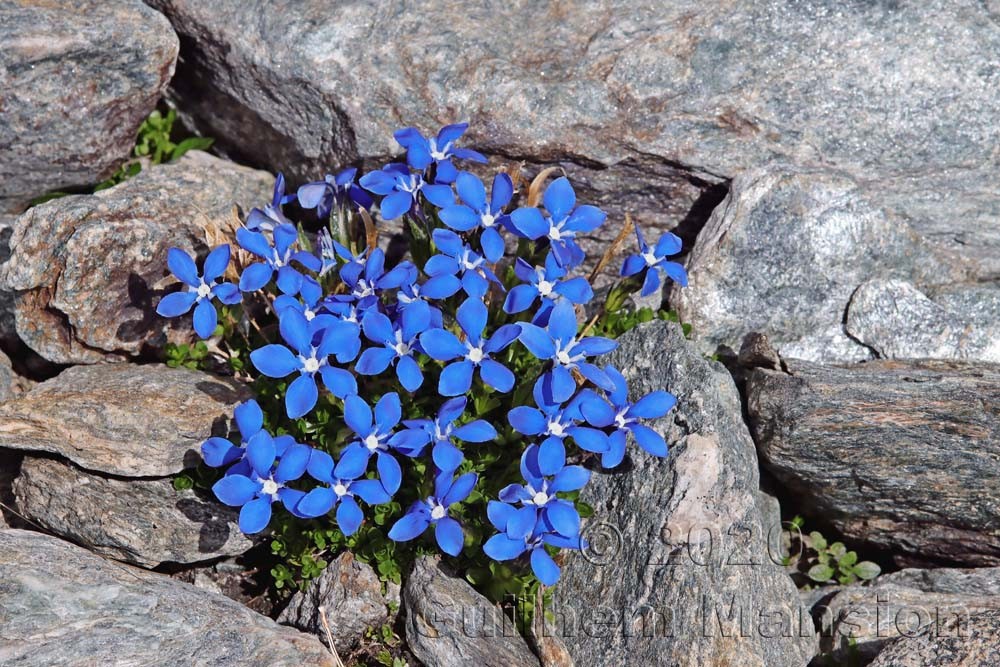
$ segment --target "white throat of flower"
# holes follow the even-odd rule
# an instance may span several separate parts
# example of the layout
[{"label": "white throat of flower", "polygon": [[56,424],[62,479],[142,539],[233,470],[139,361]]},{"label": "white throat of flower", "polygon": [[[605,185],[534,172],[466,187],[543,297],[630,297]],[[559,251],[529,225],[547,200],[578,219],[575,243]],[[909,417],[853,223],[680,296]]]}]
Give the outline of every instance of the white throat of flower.
[{"label": "white throat of flower", "polygon": [[486,355],[481,346],[473,347],[470,346],[469,350],[467,354],[467,359],[475,364],[479,364],[486,356]]},{"label": "white throat of flower", "polygon": [[645,262],[647,266],[653,266],[659,262],[658,258],[653,254],[652,250],[648,250],[641,255]]},{"label": "white throat of flower", "polygon": [[304,355],[299,355],[299,360],[301,364],[301,369],[303,373],[309,374],[313,374],[319,371],[326,361],[325,359],[318,359],[316,356],[316,348],[312,348],[309,357],[305,357]]},{"label": "white throat of flower", "polygon": [[208,284],[202,279],[200,285],[196,289],[197,296],[198,300],[200,300],[209,297],[211,294],[212,287]]},{"label": "white throat of flower", "polygon": [[537,283],[537,287],[539,294],[543,297],[549,297],[553,292],[554,286],[555,288],[555,283],[542,279]]},{"label": "white throat of flower", "polygon": [[559,341],[555,341],[556,352],[555,359],[563,366],[567,368],[574,368],[578,362],[586,357],[582,354],[572,354],[572,350],[577,346],[577,341],[574,337],[563,347]]},{"label": "white throat of flower", "polygon": [[622,429],[635,420],[627,418],[626,413],[629,407],[625,407],[615,415],[615,424],[618,429]]},{"label": "white throat of flower", "polygon": [[277,497],[278,492],[283,486],[281,483],[277,482],[271,478],[261,480],[262,486],[260,493],[262,495],[270,496],[273,499]]},{"label": "white throat of flower", "polygon": [[547,493],[548,487],[548,482],[543,479],[541,488],[536,490],[530,483],[525,485],[525,489],[530,497],[524,500],[523,504],[528,505],[543,506],[551,500],[552,496]]},{"label": "white throat of flower", "polygon": [[437,521],[443,518],[447,515],[447,510],[445,506],[441,504],[438,504],[436,499],[432,498],[427,500],[431,507],[431,516],[432,520]]},{"label": "white throat of flower", "polygon": [[481,225],[485,228],[491,228],[495,223],[495,218],[490,211],[487,210],[486,212],[482,213],[480,217],[481,221]]},{"label": "white throat of flower", "polygon": [[447,159],[449,150],[451,146],[451,142],[447,142],[444,146],[439,149],[437,145],[436,138],[433,137],[428,140],[429,148],[429,152],[431,156],[435,161],[439,161]]},{"label": "white throat of flower", "polygon": [[337,482],[333,485],[332,489],[339,499],[340,498],[346,495],[349,495],[349,491],[347,486],[341,481],[337,479]]},{"label": "white throat of flower", "polygon": [[397,329],[395,332],[395,343],[392,347],[399,357],[410,355],[412,351],[410,343],[413,341],[407,342],[403,341],[402,331]]},{"label": "white throat of flower", "polygon": [[383,448],[381,440],[377,434],[373,432],[366,437],[363,442],[366,448],[370,451],[374,451]]}]

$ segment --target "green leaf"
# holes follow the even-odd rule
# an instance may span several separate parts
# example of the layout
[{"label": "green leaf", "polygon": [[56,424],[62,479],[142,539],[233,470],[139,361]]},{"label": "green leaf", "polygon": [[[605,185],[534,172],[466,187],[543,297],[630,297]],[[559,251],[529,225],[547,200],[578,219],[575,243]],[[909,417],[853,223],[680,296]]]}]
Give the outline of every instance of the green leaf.
[{"label": "green leaf", "polygon": [[190,137],[183,140],[174,147],[170,157],[171,161],[177,160],[190,150],[206,150],[212,146],[214,139],[206,137]]},{"label": "green leaf", "polygon": [[838,561],[838,565],[842,568],[849,568],[854,565],[858,561],[858,557],[857,553],[853,551],[849,551],[840,557]]},{"label": "green leaf", "polygon": [[860,578],[864,580],[870,580],[876,578],[881,572],[880,567],[875,563],[868,561],[863,561],[858,563],[852,568],[852,572]]},{"label": "green leaf", "polygon": [[806,574],[812,580],[819,583],[825,583],[832,579],[835,571],[829,565],[817,564],[809,569]]},{"label": "green leaf", "polygon": [[828,549],[831,555],[837,558],[839,558],[846,553],[846,546],[841,542],[836,542],[831,544]]},{"label": "green leaf", "polygon": [[827,542],[823,535],[816,531],[809,532],[810,545],[817,551],[821,551],[827,548]]}]

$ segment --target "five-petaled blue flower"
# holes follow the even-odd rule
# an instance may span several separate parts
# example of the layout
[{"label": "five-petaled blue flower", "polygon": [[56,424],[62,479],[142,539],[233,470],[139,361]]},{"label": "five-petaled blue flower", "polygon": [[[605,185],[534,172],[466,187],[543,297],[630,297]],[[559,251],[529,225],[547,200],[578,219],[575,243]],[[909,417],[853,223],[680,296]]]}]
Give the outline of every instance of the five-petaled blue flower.
[{"label": "five-petaled blue flower", "polygon": [[411,172],[407,165],[399,163],[385,165],[382,170],[370,172],[362,177],[359,182],[361,186],[373,193],[383,197],[379,207],[383,219],[392,220],[408,212],[415,205],[418,193],[422,193],[426,199],[436,206],[445,207],[454,203],[454,195],[450,187],[446,185],[425,183],[420,174]]},{"label": "five-petaled blue flower", "polygon": [[285,180],[283,174],[279,172],[275,180],[272,202],[262,208],[253,208],[248,215],[246,223],[247,228],[255,232],[272,231],[278,226],[284,224],[292,224],[282,211],[281,206],[297,199],[295,195],[285,195]]},{"label": "five-petaled blue flower", "polygon": [[217,246],[205,259],[202,275],[199,275],[194,260],[180,248],[169,248],[167,258],[168,266],[175,276],[187,286],[186,290],[169,294],[163,297],[157,306],[157,313],[165,317],[174,317],[182,315],[190,311],[191,307],[195,306],[193,320],[194,330],[201,338],[206,339],[212,335],[217,325],[217,313],[211,298],[216,298],[222,303],[228,305],[239,303],[242,297],[238,288],[230,282],[218,282],[228,266],[230,257],[230,248],[228,244]]},{"label": "five-petaled blue flower", "polygon": [[440,548],[446,553],[456,557],[461,551],[464,543],[463,531],[458,521],[448,515],[448,511],[451,506],[465,500],[471,493],[478,479],[477,474],[469,472],[453,480],[451,471],[446,471],[436,476],[434,495],[414,503],[403,517],[394,524],[388,534],[389,538],[398,542],[412,540],[424,533],[429,526],[435,525],[435,538]]},{"label": "five-petaled blue flower", "polygon": [[609,450],[602,455],[602,465],[606,468],[614,468],[624,459],[627,436],[630,432],[641,447],[654,456],[665,457],[669,451],[663,436],[639,422],[638,419],[652,419],[662,417],[676,405],[676,397],[663,390],[653,391],[632,404],[628,399],[628,387],[624,376],[616,369],[610,366],[604,369],[612,383],[612,389],[606,392],[610,404],[595,394],[588,394],[581,403],[581,410],[589,422],[599,427],[614,427],[609,439]]},{"label": "five-petaled blue flower", "polygon": [[424,170],[432,164],[436,165],[435,182],[440,183],[451,183],[456,180],[457,170],[451,161],[452,157],[483,163],[487,162],[485,156],[471,149],[455,147],[455,143],[464,133],[468,127],[468,123],[459,123],[445,126],[440,129],[436,137],[427,138],[416,128],[410,127],[397,130],[394,134],[394,138],[407,152],[407,160],[410,166],[420,171]]},{"label": "five-petaled blue flower", "polygon": [[321,267],[321,259],[310,253],[291,249],[298,239],[298,231],[291,224],[281,224],[274,228],[272,234],[274,242],[273,248],[265,234],[240,227],[236,233],[237,241],[242,248],[264,260],[246,267],[240,279],[239,289],[247,293],[261,289],[277,275],[277,285],[284,294],[296,294],[300,288],[303,277],[301,273],[290,265],[292,259],[311,271],[319,271]]},{"label": "five-petaled blue flower", "polygon": [[318,517],[326,514],[335,506],[337,523],[345,536],[354,535],[364,519],[363,512],[354,497],[359,497],[371,506],[390,502],[391,494],[387,492],[379,480],[371,479],[359,479],[365,474],[367,461],[356,457],[352,460],[342,458],[335,466],[331,455],[320,450],[313,450],[307,468],[309,476],[328,485],[318,487],[308,492],[299,502],[296,508],[299,513],[307,517]]},{"label": "five-petaled blue flower", "polygon": [[261,430],[248,441],[245,458],[233,466],[212,488],[219,500],[228,505],[242,508],[239,515],[239,527],[246,535],[261,532],[269,523],[272,513],[271,503],[278,500],[295,515],[295,506],[305,496],[303,492],[284,486],[289,482],[296,480],[304,474],[312,449],[299,443],[278,442],[266,430]]},{"label": "five-petaled blue flower", "polygon": [[647,269],[640,296],[649,296],[659,289],[661,282],[662,276],[666,276],[684,287],[688,284],[687,274],[683,266],[676,262],[669,261],[665,258],[678,254],[681,250],[682,244],[681,239],[671,232],[665,232],[652,249],[646,242],[637,222],[635,230],[640,253],[628,257],[624,260],[621,270],[621,276],[633,276]]},{"label": "five-petaled blue flower", "polygon": [[552,309],[547,329],[528,323],[522,323],[519,339],[532,354],[543,360],[551,360],[554,366],[547,375],[551,385],[547,389],[549,401],[558,403],[566,401],[575,393],[576,383],[571,372],[575,368],[586,378],[601,388],[610,390],[613,386],[605,373],[595,365],[586,361],[588,357],[605,354],[617,348],[617,342],[603,337],[587,337],[577,340],[577,322],[574,307],[568,300],[560,300]]},{"label": "five-petaled blue flower", "polygon": [[487,540],[483,547],[484,552],[493,560],[504,561],[514,559],[528,552],[532,570],[543,585],[551,586],[558,582],[561,573],[559,567],[546,551],[545,546],[569,549],[582,549],[587,543],[579,536],[567,537],[554,532],[546,532],[541,528],[521,537],[511,537],[511,532],[515,535],[520,534],[521,526],[516,520],[519,510],[513,506],[499,501],[489,501],[487,508],[487,514],[490,521],[501,532]]},{"label": "five-petaled blue flower", "polygon": [[569,271],[560,265],[551,252],[546,255],[545,266],[533,268],[521,258],[517,258],[514,267],[515,275],[525,283],[514,287],[508,293],[502,309],[508,313],[517,313],[525,311],[532,306],[536,299],[541,299],[541,304],[532,320],[534,324],[545,326],[552,307],[557,300],[564,298],[575,304],[583,304],[589,302],[594,296],[593,290],[587,279],[582,276],[564,279]]},{"label": "five-petaled blue flower", "polygon": [[311,182],[300,186],[297,192],[298,203],[305,209],[315,209],[318,217],[324,219],[328,217],[335,206],[344,206],[349,200],[357,207],[368,209],[373,205],[372,198],[354,181],[357,170],[353,168],[349,168],[342,171],[335,176],[327,174],[323,181]]},{"label": "five-petaled blue flower", "polygon": [[506,503],[521,503],[522,507],[511,517],[506,528],[507,536],[516,539],[526,537],[540,529],[544,532],[554,532],[569,538],[578,537],[580,530],[580,518],[572,502],[557,497],[556,493],[576,491],[583,487],[589,479],[591,473],[581,466],[566,466],[566,455],[562,440],[548,439],[540,445],[530,445],[521,457],[521,471],[526,484],[511,484],[500,490],[499,498]]},{"label": "five-petaled blue flower", "polygon": [[[344,350],[357,350],[358,325],[332,318],[324,328],[312,327],[303,314],[289,307],[280,314],[279,325],[280,334],[291,348],[278,344],[270,344],[251,352],[250,358],[255,367],[266,376],[281,379],[297,371],[300,375],[288,387],[285,398],[286,411],[290,418],[295,419],[308,413],[316,404],[318,397],[315,375],[319,374],[327,388],[338,398],[344,398],[357,392],[357,384],[353,375],[347,370],[329,365],[329,356],[335,354],[342,355]],[[338,356],[338,361],[344,363],[351,360]]]},{"label": "five-petaled blue flower", "polygon": [[230,440],[219,437],[211,437],[202,444],[201,449],[203,458],[206,464],[211,467],[219,467],[227,465],[241,459],[244,455],[247,442],[263,428],[264,415],[259,405],[255,400],[251,399],[237,406],[234,410],[234,418],[241,437],[241,444],[238,448]]},{"label": "five-petaled blue flower", "polygon": [[502,287],[502,283],[487,265],[485,258],[472,250],[470,246],[466,245],[458,234],[446,229],[435,229],[432,234],[433,241],[440,253],[429,258],[424,268],[425,273],[433,280],[442,276],[461,274],[461,286],[469,297],[482,298],[488,291],[490,281]]},{"label": "five-petaled blue flower", "polygon": [[444,208],[439,211],[440,220],[455,231],[466,232],[481,227],[480,244],[484,255],[489,262],[496,263],[504,254],[504,241],[497,228],[506,225],[507,216],[503,214],[503,209],[510,202],[514,191],[512,179],[506,173],[499,173],[494,178],[490,200],[487,202],[485,187],[479,178],[469,172],[459,172],[456,181],[456,189],[463,204],[455,204]]},{"label": "five-petaled blue flower", "polygon": [[341,453],[340,464],[351,470],[358,466],[365,470],[372,455],[376,456],[376,466],[383,486],[388,493],[393,494],[397,491],[401,482],[401,469],[395,457],[389,453],[391,449],[398,447],[403,451],[413,445],[415,438],[413,433],[409,431],[393,432],[402,417],[401,403],[397,393],[393,392],[384,395],[378,400],[373,411],[365,400],[356,395],[347,397],[344,402],[344,419],[347,425],[358,436]]},{"label": "five-petaled blue flower", "polygon": [[423,374],[413,354],[421,350],[417,338],[420,333],[427,330],[431,322],[431,308],[424,302],[414,302],[409,308],[403,309],[399,317],[400,323],[396,327],[387,316],[373,308],[366,312],[362,320],[362,328],[366,337],[371,341],[384,346],[366,349],[361,355],[356,364],[355,369],[360,375],[377,375],[385,371],[391,363],[396,362],[396,374],[402,386],[408,391],[414,392],[423,384]]},{"label": "five-petaled blue flower", "polygon": [[543,202],[548,215],[544,217],[539,209],[531,207],[523,207],[511,212],[511,225],[518,232],[530,239],[547,238],[557,259],[562,266],[575,267],[582,263],[585,254],[575,240],[577,235],[590,232],[602,225],[607,215],[595,206],[585,205],[577,207],[575,193],[567,178],[561,176],[548,186],[543,196]]},{"label": "five-petaled blue flower", "polygon": [[501,392],[511,391],[515,381],[513,373],[505,366],[490,357],[508,347],[519,335],[520,325],[512,324],[502,326],[488,339],[482,338],[488,317],[487,307],[479,299],[469,298],[457,309],[456,319],[466,338],[462,342],[452,333],[444,329],[434,329],[427,331],[420,336],[420,343],[426,353],[438,361],[448,361],[461,358],[442,369],[438,390],[442,396],[456,396],[467,393],[471,386],[474,370],[478,368],[483,382]]},{"label": "five-petaled blue flower", "polygon": [[468,442],[479,443],[486,442],[496,439],[498,431],[486,420],[476,420],[457,427],[453,424],[464,412],[467,405],[467,397],[461,396],[447,400],[441,407],[436,419],[405,420],[404,425],[426,435],[426,441],[411,452],[405,452],[410,456],[419,456],[427,442],[433,443],[432,458],[438,469],[443,472],[453,472],[459,467],[464,459],[462,451],[452,443],[452,439]]},{"label": "five-petaled blue flower", "polygon": [[[606,453],[609,448],[608,436],[599,429],[578,425],[587,418],[580,407],[588,400],[603,400],[589,390],[584,390],[575,395],[565,406],[558,402],[552,402],[546,395],[546,379],[543,375],[533,386],[533,397],[538,407],[520,406],[513,408],[508,414],[508,422],[518,432],[525,435],[561,440],[569,436],[580,448],[594,453]],[[601,422],[602,427],[607,424]]]}]

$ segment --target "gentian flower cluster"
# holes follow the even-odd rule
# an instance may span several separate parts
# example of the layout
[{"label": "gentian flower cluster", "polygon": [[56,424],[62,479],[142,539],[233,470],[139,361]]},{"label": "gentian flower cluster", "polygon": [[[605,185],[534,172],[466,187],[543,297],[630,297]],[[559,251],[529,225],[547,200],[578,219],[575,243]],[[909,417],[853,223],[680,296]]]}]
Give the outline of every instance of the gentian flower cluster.
[{"label": "gentian flower cluster", "polygon": [[[222,328],[238,329],[249,345],[239,369],[255,382],[259,397],[236,408],[237,439],[210,438],[201,446],[205,464],[221,470],[213,490],[222,503],[240,508],[240,528],[251,535],[267,529],[276,503],[298,519],[331,522],[347,537],[371,528],[373,509],[395,503],[398,509],[385,526],[385,537],[400,544],[419,540],[453,556],[478,551],[497,561],[522,561],[545,586],[560,578],[554,552],[584,546],[577,497],[596,467],[612,468],[624,461],[630,437],[649,455],[667,456],[667,443],[646,421],[664,416],[676,401],[663,389],[632,400],[623,374],[602,359],[618,345],[613,339],[591,333],[580,314],[596,295],[582,268],[586,256],[580,240],[606,221],[603,211],[579,204],[566,176],[550,182],[537,207],[518,200],[514,178],[501,171],[488,187],[466,167],[487,161],[480,153],[459,144],[467,125],[456,123],[429,137],[412,127],[394,134],[406,157],[359,177],[352,168],[303,185],[290,195],[280,174],[271,203],[253,210],[234,238],[250,262],[238,267],[238,285],[222,281],[232,254],[227,244],[210,251],[199,274],[194,258],[175,247],[168,252],[168,266],[185,288],[162,298],[157,312],[172,318],[194,309],[194,330],[202,339],[218,335],[217,302],[232,310]],[[667,278],[686,284],[683,267],[665,259],[680,252],[680,239],[669,233],[648,247],[637,226],[638,252],[626,259],[620,274],[649,295]],[[376,212],[384,220],[403,219],[410,254],[391,258],[372,233]],[[314,217],[293,223],[282,208],[294,200]],[[468,521],[491,531],[480,545],[469,543]]]}]

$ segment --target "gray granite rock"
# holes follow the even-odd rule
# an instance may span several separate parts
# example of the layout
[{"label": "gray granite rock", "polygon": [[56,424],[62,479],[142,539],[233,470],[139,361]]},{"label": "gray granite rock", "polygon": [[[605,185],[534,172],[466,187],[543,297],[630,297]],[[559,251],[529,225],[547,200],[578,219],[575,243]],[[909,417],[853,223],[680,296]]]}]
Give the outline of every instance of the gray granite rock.
[{"label": "gray granite rock", "polygon": [[1000,664],[1000,611],[990,611],[964,619],[951,619],[940,628],[912,637],[899,638],[882,651],[869,667],[978,667]]},{"label": "gray granite rock", "polygon": [[834,172],[775,168],[748,172],[734,180],[729,196],[713,213],[688,258],[690,289],[672,289],[671,300],[683,321],[692,324],[692,336],[707,353],[722,345],[736,351],[745,334],[755,331],[766,334],[781,354],[814,360],[857,361],[871,357],[870,351],[849,337],[842,324],[851,296],[860,284],[876,275],[903,278],[926,286],[957,282],[968,276],[968,266],[926,241],[871,201],[854,180]]},{"label": "gray granite rock", "polygon": [[5,92],[0,128],[0,211],[20,212],[29,200],[50,191],[94,184],[106,177],[131,154],[140,122],[153,110],[172,75],[178,51],[178,39],[164,17],[136,0],[109,2],[101,0],[58,0],[51,2],[8,0],[0,5],[0,86]]},{"label": "gray granite rock", "polygon": [[801,512],[823,518],[846,538],[891,551],[900,562],[955,563],[979,566],[1000,565],[1000,495],[1000,366],[976,362],[918,361],[878,361],[854,365],[822,365],[784,358],[789,374],[761,369],[753,370],[746,384],[747,412],[764,467],[801,500]]},{"label": "gray granite rock", "polygon": [[633,444],[622,469],[594,474],[580,496],[596,510],[582,531],[592,545],[586,552],[567,554],[561,581],[554,589],[555,626],[577,665],[805,665],[814,654],[815,636],[808,610],[802,607],[794,585],[780,564],[780,554],[768,552],[766,531],[755,498],[760,483],[754,445],[740,415],[740,397],[725,367],[706,359],[684,338],[678,325],[656,321],[638,327],[619,338],[620,346],[607,360],[625,373],[634,396],[664,388],[678,396],[678,408],[650,426],[665,436],[672,449],[666,460],[650,457]]},{"label": "gray granite rock", "polygon": [[934,290],[929,290],[928,295],[932,301],[949,311],[960,314],[969,319],[976,325],[989,327],[996,326],[1000,321],[1000,282],[987,283],[950,285]]},{"label": "gray granite rock", "polygon": [[[880,358],[901,359],[913,358],[978,360],[987,362],[1000,363],[1000,316],[990,322],[986,314],[993,304],[989,301],[975,311],[979,318],[964,314],[961,303],[953,303],[951,309],[936,303],[909,282],[896,280],[871,280],[862,284],[854,294],[848,307],[845,328],[849,335],[875,351]],[[979,296],[987,296],[978,290]],[[956,293],[951,290],[952,300]]]},{"label": "gray granite rock", "polygon": [[21,339],[41,356],[56,363],[89,363],[131,356],[147,350],[162,348],[167,341],[184,342],[193,337],[189,317],[168,320],[155,314],[155,305],[174,280],[167,280],[166,253],[169,246],[205,253],[209,247],[228,240],[219,231],[231,234],[238,222],[232,210],[236,204],[246,207],[270,200],[273,181],[268,174],[236,165],[201,152],[189,152],[179,162],[151,167],[117,186],[94,194],[64,197],[32,208],[19,219],[10,242],[12,258],[0,268],[0,289],[15,291],[16,330]]},{"label": "gray granite rock", "polygon": [[418,659],[428,667],[465,667],[472,665],[487,667],[508,667],[512,665],[538,665],[539,661],[502,611],[477,592],[463,579],[451,573],[434,557],[420,557],[405,582],[401,593],[405,612],[405,634],[408,647]]},{"label": "gray granite rock", "polygon": [[[847,661],[849,653],[854,653],[864,662],[870,662],[887,644],[900,637],[937,632],[958,618],[967,623],[970,617],[991,610],[1000,610],[1000,568],[967,569],[924,570],[908,569],[874,580],[871,585],[845,587],[820,609],[822,653]],[[849,647],[850,640],[854,640],[854,647]]]},{"label": "gray granite rock", "polygon": [[157,567],[164,562],[186,564],[240,554],[248,550],[253,544],[238,528],[236,511],[211,498],[207,500],[190,491],[175,491],[170,479],[115,479],[89,473],[62,461],[27,456],[12,486],[18,511],[27,519],[53,533],[84,545],[101,555],[149,568]]},{"label": "gray granite rock", "polygon": [[24,395],[0,405],[0,447],[59,454],[87,470],[127,477],[151,477],[172,475],[200,461],[198,447],[211,434],[226,434],[226,422],[235,406],[250,396],[246,387],[237,381],[183,368],[175,369],[157,365],[102,364],[70,367],[55,377],[37,385]]},{"label": "gray granite rock", "polygon": [[107,665],[155,667],[257,665],[275,667],[334,667],[334,660],[318,640],[266,618],[221,595],[209,593],[162,575],[115,563],[59,539],[34,532],[7,529],[0,532],[0,637],[0,663],[22,667],[51,667],[55,665]]},{"label": "gray granite rock", "polygon": [[294,594],[278,618],[278,622],[316,635],[326,644],[327,638],[320,614],[320,608],[324,610],[336,648],[341,655],[356,646],[368,628],[377,628],[390,619],[386,597],[382,590],[382,583],[373,569],[368,565],[356,560],[350,552],[344,552],[332,561],[318,577],[312,580],[307,588]]},{"label": "gray granite rock", "polygon": [[922,3],[753,0],[708,4],[695,0],[649,4],[634,1],[470,3],[442,0],[423,3],[418,13],[402,0],[380,3],[352,1],[333,13],[322,0],[268,3],[233,0],[147,0],[164,12],[185,40],[183,58],[170,93],[193,126],[220,141],[219,147],[254,163],[312,178],[333,164],[396,152],[391,131],[409,123],[429,127],[465,118],[473,121],[472,143],[497,156],[584,165],[605,181],[594,186],[620,202],[631,192],[629,205],[654,212],[670,182],[686,174],[705,185],[778,158],[814,165],[825,164],[873,180],[950,168],[955,175],[978,168],[996,174],[1000,119],[992,94],[997,76],[990,54],[1000,50],[1000,24],[980,0],[931,0]]}]

